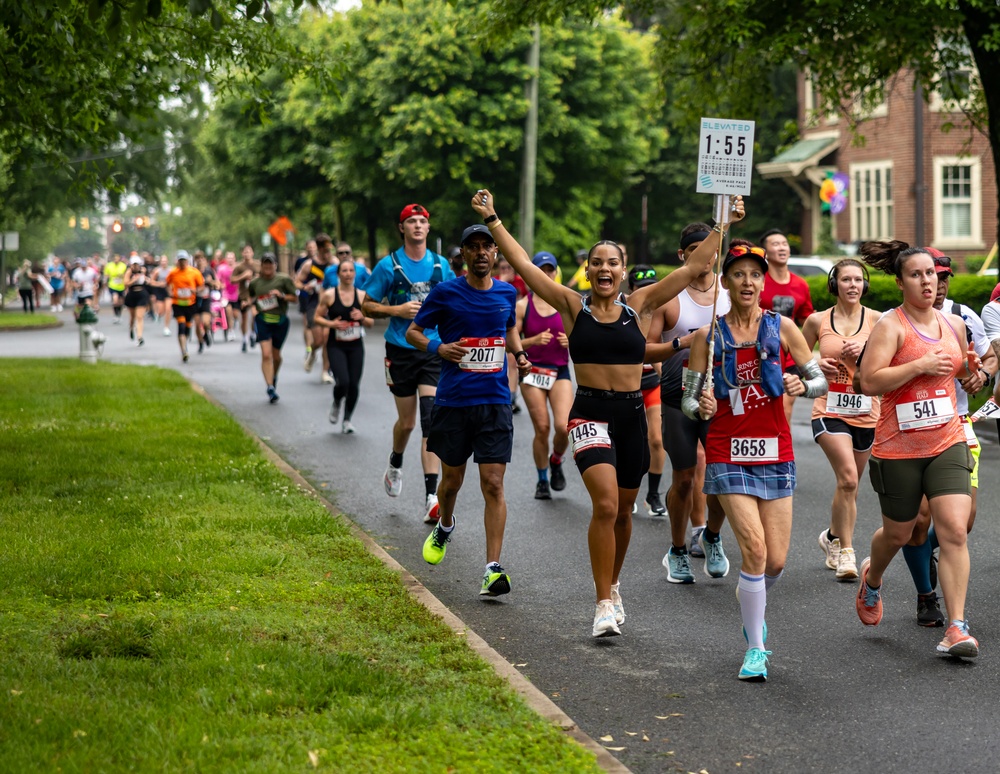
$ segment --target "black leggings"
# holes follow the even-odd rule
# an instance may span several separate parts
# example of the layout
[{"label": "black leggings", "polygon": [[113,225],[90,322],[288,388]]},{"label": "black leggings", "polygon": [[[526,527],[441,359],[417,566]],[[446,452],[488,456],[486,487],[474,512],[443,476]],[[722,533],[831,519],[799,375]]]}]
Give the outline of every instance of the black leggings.
[{"label": "black leggings", "polygon": [[19,289],[19,293],[23,304],[23,311],[27,313],[28,312],[34,313],[34,301],[32,289]]},{"label": "black leggings", "polygon": [[344,419],[349,420],[352,416],[360,394],[360,384],[363,371],[364,359],[364,344],[362,339],[355,342],[343,343],[327,346],[329,359],[335,382],[333,393],[334,400],[341,401],[346,397],[346,404],[344,412]]}]

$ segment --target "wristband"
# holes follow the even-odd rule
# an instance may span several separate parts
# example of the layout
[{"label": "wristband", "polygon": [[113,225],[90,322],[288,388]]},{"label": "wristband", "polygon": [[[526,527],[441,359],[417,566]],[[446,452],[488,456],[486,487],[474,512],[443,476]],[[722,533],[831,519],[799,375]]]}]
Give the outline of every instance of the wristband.
[{"label": "wristband", "polygon": [[432,354],[436,354],[442,342],[437,339],[429,339],[427,346],[427,352]]},{"label": "wristband", "polygon": [[495,213],[484,218],[483,222],[487,225],[494,222],[494,221],[499,220],[499,215]]},{"label": "wristband", "polygon": [[517,361],[521,356],[525,356],[527,359],[527,355],[525,351],[523,350],[522,350],[512,354]]}]

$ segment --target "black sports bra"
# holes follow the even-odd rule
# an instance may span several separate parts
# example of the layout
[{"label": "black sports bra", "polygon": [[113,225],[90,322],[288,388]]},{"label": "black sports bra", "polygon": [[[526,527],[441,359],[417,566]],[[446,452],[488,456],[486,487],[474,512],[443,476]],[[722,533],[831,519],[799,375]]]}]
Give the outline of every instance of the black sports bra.
[{"label": "black sports bra", "polygon": [[620,316],[615,322],[603,323],[594,318],[589,305],[589,296],[584,296],[582,309],[576,318],[569,340],[569,351],[574,364],[623,365],[641,365],[645,356],[646,338],[638,326],[638,314],[622,300],[621,294],[615,303],[622,308]]}]

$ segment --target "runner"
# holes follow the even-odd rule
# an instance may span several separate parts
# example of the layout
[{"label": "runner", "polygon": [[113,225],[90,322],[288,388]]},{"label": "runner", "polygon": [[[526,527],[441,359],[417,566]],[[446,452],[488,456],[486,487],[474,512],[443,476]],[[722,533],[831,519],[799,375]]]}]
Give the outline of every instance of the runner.
[{"label": "runner", "polygon": [[[644,506],[651,517],[660,517],[668,515],[663,503],[659,491],[666,455],[662,441],[661,420],[660,364],[644,363],[641,384],[648,428],[647,439],[650,452],[650,464],[647,476],[648,486]],[[628,272],[628,286],[630,295],[638,288],[645,287],[656,283],[656,271],[651,265],[639,264]],[[627,258],[627,254],[620,243],[619,248]]]},{"label": "runner", "polygon": [[96,290],[99,278],[98,272],[83,259],[77,259],[77,264],[71,275],[71,285],[76,294],[76,305],[74,316],[78,317],[83,306],[91,306],[97,312],[96,297]]},{"label": "runner", "polygon": [[50,311],[55,312],[59,312],[63,311],[62,301],[66,284],[67,274],[67,269],[65,265],[58,256],[54,256],[52,260],[52,264],[48,271],[48,275],[50,284],[53,289],[50,299],[51,307]]},{"label": "runner", "polygon": [[229,251],[224,254],[223,260],[216,270],[216,276],[222,287],[222,297],[227,321],[227,325],[224,331],[224,340],[229,341],[229,330],[236,330],[236,316],[239,299],[239,289],[237,284],[232,281],[232,275],[236,266],[235,253]]},{"label": "runner", "polygon": [[140,256],[134,256],[130,261],[129,268],[124,278],[125,289],[124,304],[129,310],[129,331],[130,339],[137,340],[137,345],[141,347],[144,343],[143,333],[146,313],[150,303],[150,298],[148,288],[148,279],[145,266]]},{"label": "runner", "polygon": [[[926,252],[933,258],[937,275],[937,291],[934,303],[935,310],[962,317],[966,324],[967,342],[971,344],[982,361],[982,367],[971,376],[955,380],[956,407],[974,463],[970,480],[972,501],[967,532],[971,532],[977,514],[980,444],[968,414],[968,394],[978,393],[989,380],[991,374],[997,370],[997,361],[985,332],[983,322],[973,310],[947,298],[952,272],[950,258],[934,248],[926,248]],[[935,530],[930,525],[930,508],[925,496],[921,502],[918,518],[911,540],[901,549],[917,591],[917,623],[923,626],[934,627],[945,625],[945,618],[940,609],[935,589],[938,542]]]},{"label": "runner", "polygon": [[886,314],[873,329],[860,368],[860,384],[865,395],[883,395],[870,466],[870,477],[882,508],[882,525],[872,537],[871,556],[862,562],[855,608],[862,623],[874,627],[883,616],[882,576],[898,550],[912,538],[922,497],[926,495],[941,549],[938,571],[950,623],[937,650],[950,656],[977,657],[979,643],[969,634],[965,606],[969,574],[969,557],[966,537],[971,509],[970,475],[974,464],[955,405],[954,376],[974,376],[980,365],[974,352],[967,355],[965,324],[959,316],[943,314],[933,308],[937,286],[937,274],[933,259],[924,248],[910,247],[904,242],[864,242],[859,251],[867,265],[895,275],[903,296],[902,305]]},{"label": "runner", "polygon": [[[790,248],[787,238],[779,229],[771,229],[761,236],[760,244],[765,250],[765,256],[769,266],[764,288],[761,297],[761,309],[772,310],[792,320],[801,328],[810,315],[814,313],[809,286],[803,278],[791,273],[788,267]],[[796,396],[785,394],[784,401],[786,419],[791,425],[791,417]],[[790,357],[786,357],[783,367],[794,375],[799,375]]]},{"label": "runner", "polygon": [[125,287],[124,277],[128,269],[128,265],[119,254],[114,254],[110,260],[106,263],[103,269],[103,277],[110,294],[114,315],[113,324],[117,325],[121,323],[122,312]]},{"label": "runner", "polygon": [[[502,252],[534,292],[561,313],[578,384],[568,427],[576,461],[592,500],[593,509],[588,538],[597,601],[592,631],[593,637],[618,636],[625,614],[620,591],[620,574],[630,541],[632,507],[649,463],[645,411],[640,387],[646,335],[654,312],[711,265],[716,251],[708,239],[691,257],[689,262],[655,284],[636,290],[627,306],[619,289],[626,279],[624,257],[616,242],[602,241],[591,247],[587,274],[593,293],[585,297],[556,283],[532,263],[523,249],[502,225],[495,210],[493,195],[485,189],[475,193],[471,204],[488,225]],[[742,220],[744,210],[741,197],[735,198],[733,220]]]},{"label": "runner", "polygon": [[35,308],[33,281],[35,277],[30,260],[24,260],[17,274],[18,288],[19,295],[22,301],[23,309],[24,313],[29,313],[34,314]]},{"label": "runner", "polygon": [[[398,497],[401,491],[403,454],[416,423],[418,403],[422,436],[421,457],[426,493],[424,522],[429,524],[437,519],[438,509],[437,489],[439,460],[427,447],[431,413],[441,368],[441,358],[434,353],[418,351],[404,338],[410,322],[416,315],[430,290],[439,283],[455,277],[444,258],[428,249],[429,212],[419,204],[408,204],[400,213],[398,226],[404,245],[377,263],[367,283],[363,311],[367,317],[390,317],[385,335],[386,345],[385,372],[387,385],[394,397],[397,419],[393,427],[392,449],[384,476],[384,487],[389,497]],[[434,328],[426,328],[423,335],[432,340],[439,339]]]},{"label": "runner", "polygon": [[256,337],[254,332],[253,317],[255,305],[249,293],[249,284],[257,274],[257,266],[254,260],[254,248],[248,243],[241,250],[241,262],[235,265],[229,281],[236,284],[238,288],[240,323],[240,329],[242,336],[242,352],[247,353],[248,347],[256,346]]},{"label": "runner", "polygon": [[204,283],[197,291],[196,334],[198,341],[198,354],[203,353],[204,349],[212,345],[212,291],[218,291],[221,287],[215,272],[211,267],[208,258],[201,250],[195,252],[195,266],[203,277]]},{"label": "runner", "polygon": [[[660,382],[663,444],[671,461],[672,477],[666,504],[671,526],[671,544],[661,562],[667,571],[667,581],[677,584],[693,584],[695,580],[690,561],[690,557],[705,558],[704,572],[710,577],[721,578],[728,574],[730,566],[720,537],[726,515],[716,496],[706,497],[704,492],[705,466],[704,444],[708,427],[708,421],[689,418],[682,412],[681,404],[691,345],[698,330],[711,323],[716,278],[712,272],[707,269],[686,288],[655,312],[647,337],[646,359],[663,363]],[[681,232],[677,256],[685,265],[704,240],[718,238],[707,223],[697,222],[687,225]],[[730,291],[720,287],[716,308],[719,315],[730,311]],[[706,507],[709,515],[706,525]]]},{"label": "runner", "polygon": [[[534,428],[532,451],[538,478],[534,498],[541,500],[551,500],[551,492],[565,489],[566,481],[562,465],[569,443],[567,425],[573,398],[569,364],[568,339],[563,328],[562,317],[554,307],[531,291],[516,304],[516,319],[523,347],[532,366],[528,375],[522,379],[521,392]],[[532,263],[554,281],[556,274],[557,262],[554,254],[542,251],[533,256]],[[551,457],[549,453],[549,432],[554,425]]]},{"label": "runner", "polygon": [[259,276],[249,282],[248,294],[257,311],[254,320],[256,339],[260,346],[262,359],[261,366],[270,403],[275,404],[279,399],[276,389],[277,377],[282,363],[281,350],[289,330],[287,311],[288,304],[297,301],[296,285],[289,275],[277,271],[277,259],[273,253],[266,252],[262,255]]},{"label": "runner", "polygon": [[312,344],[306,355],[304,368],[307,373],[312,371],[318,349],[321,353],[322,371],[321,383],[333,383],[334,379],[332,375],[326,349],[327,329],[315,322],[315,314],[327,268],[336,265],[333,255],[332,239],[324,232],[315,236],[317,251],[316,256],[308,259],[303,262],[295,278],[296,286],[306,294],[304,321],[311,331]]},{"label": "runner", "polygon": [[[747,648],[738,676],[741,680],[766,681],[769,651],[765,651],[766,628],[764,620],[767,594],[783,573],[790,540],[796,472],[790,432],[782,399],[786,393],[816,398],[827,392],[827,383],[799,329],[788,319],[761,309],[760,298],[768,268],[764,250],[742,239],[733,239],[722,266],[722,285],[730,291],[731,310],[718,318],[712,362],[714,389],[709,389],[705,378],[708,362],[711,324],[698,331],[693,340],[682,406],[688,417],[711,419],[705,445],[707,462],[705,492],[718,496],[741,549],[742,563],[737,590]],[[783,356],[789,354],[806,379],[782,371]]]},{"label": "runner", "polygon": [[337,285],[322,292],[314,317],[315,323],[328,330],[327,339],[328,358],[334,377],[333,397],[329,417],[330,424],[336,424],[341,418],[341,408],[344,403],[342,433],[351,434],[356,431],[351,421],[359,396],[364,363],[364,329],[373,327],[374,320],[364,315],[361,308],[366,294],[355,286],[356,269],[354,262],[349,259],[343,261],[336,267],[339,275]]},{"label": "runner", "polygon": [[868,271],[860,261],[849,258],[836,262],[828,277],[828,291],[838,299],[830,309],[810,315],[803,328],[803,334],[810,351],[819,343],[819,366],[829,384],[829,394],[814,400],[812,411],[812,429],[814,438],[829,460],[837,481],[832,503],[829,527],[821,532],[818,539],[828,569],[835,570],[836,581],[854,581],[858,576],[853,537],[857,516],[858,484],[869,459],[880,408],[879,399],[855,393],[852,385],[859,355],[881,313],[862,305],[861,301],[869,287]]},{"label": "runner", "polygon": [[187,342],[198,310],[196,291],[205,284],[199,270],[189,266],[190,255],[187,251],[181,250],[177,252],[175,268],[168,274],[166,281],[167,290],[172,300],[172,311],[178,326],[178,341],[184,363],[188,362]]},{"label": "runner", "polygon": [[[310,295],[304,290],[299,289],[298,294],[298,310],[302,318],[303,335],[305,347],[305,354],[308,359],[312,349],[312,331],[309,323],[306,305]],[[314,259],[317,255],[317,247],[314,238],[306,242],[304,251],[296,259],[291,274],[293,278],[297,276],[303,264],[308,260]]]},{"label": "runner", "polygon": [[[492,270],[497,257],[497,246],[487,227],[478,223],[463,230],[461,245],[470,273],[439,284],[429,292],[407,332],[407,340],[420,351],[436,352],[444,363],[432,415],[427,447],[441,459],[442,473],[438,494],[441,517],[423,544],[423,558],[432,565],[441,563],[456,526],[455,507],[470,455],[479,467],[480,487],[485,500],[486,564],[479,595],[494,597],[511,592],[510,577],[500,563],[507,509],[504,494],[504,477],[513,449],[513,430],[506,353],[513,353],[521,375],[527,375],[531,367],[516,327],[516,291],[508,284],[492,279]],[[424,329],[437,329],[440,338],[429,339]]]},{"label": "runner", "polygon": [[158,321],[162,321],[164,326],[163,335],[168,337],[171,335],[170,324],[172,308],[168,301],[169,297],[166,286],[166,279],[171,270],[168,257],[164,255],[159,260],[159,264],[150,277],[150,287],[154,300],[154,312]]}]

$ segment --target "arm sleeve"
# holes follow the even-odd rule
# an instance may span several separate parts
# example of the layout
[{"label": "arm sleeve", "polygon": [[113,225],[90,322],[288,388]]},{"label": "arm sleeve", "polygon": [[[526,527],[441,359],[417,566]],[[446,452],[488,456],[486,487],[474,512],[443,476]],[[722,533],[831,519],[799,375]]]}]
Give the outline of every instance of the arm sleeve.
[{"label": "arm sleeve", "polygon": [[802,381],[806,389],[802,396],[806,398],[816,398],[825,395],[829,390],[829,385],[818,364],[815,360],[812,359],[800,367]]},{"label": "arm sleeve", "polygon": [[696,421],[700,421],[699,408],[699,398],[704,386],[705,375],[694,371],[689,370],[685,376],[684,383],[684,391],[681,404],[682,412],[689,418]]}]

